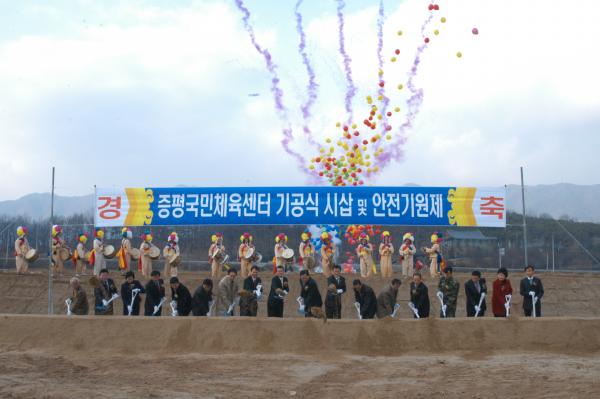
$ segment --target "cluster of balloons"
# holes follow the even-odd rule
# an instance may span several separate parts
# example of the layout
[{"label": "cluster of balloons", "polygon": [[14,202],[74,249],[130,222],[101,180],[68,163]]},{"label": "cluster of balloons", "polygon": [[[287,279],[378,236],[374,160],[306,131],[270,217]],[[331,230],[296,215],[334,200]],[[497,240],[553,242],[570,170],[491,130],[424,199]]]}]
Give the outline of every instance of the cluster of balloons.
[{"label": "cluster of balloons", "polygon": [[[381,170],[380,161],[386,150],[386,143],[390,142],[394,137],[392,133],[394,126],[399,126],[399,115],[402,109],[396,104],[392,104],[394,96],[393,92],[384,93],[383,89],[392,87],[395,92],[403,90],[405,81],[392,84],[384,80],[384,70],[380,68],[378,72],[379,80],[373,95],[367,95],[365,99],[367,112],[362,118],[346,123],[337,122],[334,136],[326,138],[324,143],[320,145],[319,154],[310,159],[309,170],[320,178],[325,180],[333,186],[361,186],[368,182],[369,178]],[[402,53],[399,48],[395,48],[389,60],[394,64]],[[441,8],[436,4],[429,4],[428,8],[430,12],[437,12]],[[439,27],[435,27],[433,33],[436,37],[440,32]],[[473,28],[471,32],[475,35],[479,34],[478,28]],[[439,21],[443,24],[447,22],[446,17],[441,17]],[[424,39],[425,43],[429,43],[431,39],[427,35]],[[456,56],[461,59],[462,53],[457,51]],[[402,36],[403,32],[399,29],[398,36]]]}]

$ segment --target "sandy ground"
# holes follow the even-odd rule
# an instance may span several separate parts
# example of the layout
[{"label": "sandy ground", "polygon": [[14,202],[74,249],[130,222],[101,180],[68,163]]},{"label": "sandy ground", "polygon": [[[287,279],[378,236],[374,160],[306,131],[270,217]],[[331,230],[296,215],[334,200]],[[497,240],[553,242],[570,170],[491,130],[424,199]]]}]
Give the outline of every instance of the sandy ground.
[{"label": "sandy ground", "polygon": [[[190,398],[270,398],[275,397],[320,398],[506,398],[600,398],[600,310],[597,301],[600,296],[600,277],[584,275],[542,275],[546,290],[544,313],[547,317],[535,320],[520,317],[519,300],[513,308],[514,317],[504,320],[488,317],[478,320],[459,317],[454,320],[412,320],[407,310],[408,284],[403,284],[400,295],[402,309],[399,320],[377,321],[356,321],[349,294],[344,299],[344,321],[305,320],[298,317],[294,303],[286,303],[286,319],[210,318],[150,318],[41,316],[46,310],[46,274],[17,276],[13,273],[0,273],[0,314],[0,346],[0,398]],[[69,275],[55,281],[55,313],[63,313]],[[184,273],[181,280],[193,290],[205,274]],[[458,275],[461,285],[458,316],[464,315],[464,292],[462,286],[468,275]],[[297,274],[290,277],[293,298],[299,293]],[[376,277],[369,283],[378,291],[387,283]],[[427,280],[435,309],[432,283]],[[258,314],[267,314],[263,301]],[[323,291],[324,285],[320,275],[316,280]],[[269,273],[262,273],[268,289]],[[517,276],[512,276],[513,286],[518,286]],[[114,273],[117,285],[122,279]]]},{"label": "sandy ground", "polygon": [[100,349],[94,357],[79,357],[53,356],[37,351],[0,353],[0,398],[77,398],[89,396],[96,398],[265,398],[287,397],[308,398],[396,398],[400,397],[413,398],[596,398],[600,393],[600,359],[596,357],[555,356],[542,354],[500,354],[474,358],[457,354],[442,356],[437,355],[389,357],[345,356],[325,358],[293,355],[212,355],[196,354],[172,356],[104,356]]}]

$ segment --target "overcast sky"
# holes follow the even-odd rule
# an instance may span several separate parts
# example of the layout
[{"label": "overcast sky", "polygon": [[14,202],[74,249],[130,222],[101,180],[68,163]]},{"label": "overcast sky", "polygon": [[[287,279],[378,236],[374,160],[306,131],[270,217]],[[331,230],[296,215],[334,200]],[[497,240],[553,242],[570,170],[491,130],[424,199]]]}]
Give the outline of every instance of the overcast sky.
[{"label": "overcast sky", "polygon": [[[0,0],[0,200],[13,199],[28,193],[49,191],[51,166],[57,166],[57,192],[64,195],[88,194],[97,186],[271,186],[308,184],[307,177],[281,148],[283,120],[275,114],[266,63],[251,44],[234,1],[98,1],[86,0],[24,1]],[[441,9],[425,33],[440,30],[424,53],[416,81],[426,97],[413,129],[408,132],[403,158],[392,163],[371,184],[469,185],[490,186],[519,183],[519,165],[525,166],[527,184],[567,182],[582,184],[600,183],[596,170],[600,145],[600,57],[597,50],[600,33],[600,1],[451,0],[439,2]],[[307,35],[307,51],[316,71],[319,90],[310,127],[319,140],[332,136],[336,121],[344,119],[344,62],[338,51],[336,1],[306,0],[301,7]],[[316,155],[302,138],[300,105],[306,98],[307,73],[298,54],[293,1],[246,0],[259,42],[269,49],[277,66],[295,139],[291,146],[308,159]],[[363,99],[377,83],[377,0],[348,0],[346,8],[346,45],[358,93],[353,104],[357,111],[367,109]],[[387,62],[395,48],[401,48],[403,59],[395,65],[386,64],[386,78],[397,81],[404,79],[417,47],[422,41],[419,30],[428,13],[423,0],[387,1],[383,51]],[[442,26],[437,19],[443,15],[449,20]],[[479,28],[479,36],[470,34],[473,27]]]}]

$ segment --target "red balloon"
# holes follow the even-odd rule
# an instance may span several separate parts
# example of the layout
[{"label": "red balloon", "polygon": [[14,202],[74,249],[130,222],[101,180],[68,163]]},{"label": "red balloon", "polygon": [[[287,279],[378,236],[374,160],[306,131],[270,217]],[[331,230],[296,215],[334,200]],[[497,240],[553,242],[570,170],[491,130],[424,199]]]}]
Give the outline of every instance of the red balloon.
[{"label": "red balloon", "polygon": [[387,116],[390,117],[392,116],[392,112],[387,112]]},{"label": "red balloon", "polygon": [[429,43],[430,40],[427,36],[424,40],[425,43]]},{"label": "red balloon", "polygon": [[400,50],[398,49],[396,49],[395,52],[396,55],[399,55],[400,54]]},{"label": "red balloon", "polygon": [[379,85],[380,87],[384,87],[385,83],[384,81],[380,81]]},{"label": "red balloon", "polygon": [[434,9],[434,5],[433,4],[429,4],[428,9],[430,11],[432,11]]},{"label": "red balloon", "polygon": [[472,34],[477,35],[479,34],[477,33],[479,33],[477,28],[473,28],[472,30]]},{"label": "red balloon", "polygon": [[439,5],[436,4],[432,7],[434,7],[434,10],[437,10],[435,11],[439,10]]}]

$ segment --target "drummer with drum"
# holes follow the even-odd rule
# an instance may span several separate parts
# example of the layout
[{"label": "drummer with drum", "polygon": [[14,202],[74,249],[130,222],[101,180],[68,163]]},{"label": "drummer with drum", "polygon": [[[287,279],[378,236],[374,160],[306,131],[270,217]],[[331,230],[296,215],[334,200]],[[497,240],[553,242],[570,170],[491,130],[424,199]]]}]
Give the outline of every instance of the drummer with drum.
[{"label": "drummer with drum", "polygon": [[253,262],[257,260],[257,254],[255,247],[253,243],[253,238],[251,234],[245,231],[240,238],[241,243],[238,250],[238,257],[240,261],[241,275],[243,279],[250,275],[251,268],[253,267]]},{"label": "drummer with drum", "polygon": [[[16,268],[17,274],[24,274],[28,273],[28,264],[30,260],[33,256],[37,255],[37,251],[30,248],[26,235],[27,236],[28,231],[27,228],[23,226],[19,226],[17,229],[17,238],[15,242],[15,254]],[[31,250],[34,253],[30,253]]]},{"label": "drummer with drum", "polygon": [[104,255],[105,246],[103,241],[104,235],[104,231],[101,229],[96,229],[95,236],[93,244],[93,255],[90,259],[94,265],[93,272],[94,276],[99,276],[101,270],[106,268],[106,261]]},{"label": "drummer with drum", "polygon": [[121,248],[119,249],[118,256],[119,268],[124,275],[130,270],[130,266],[132,258],[132,246],[131,242],[132,236],[132,232],[128,227],[123,227],[121,231],[122,237],[121,244]]},{"label": "drummer with drum", "polygon": [[301,242],[299,246],[299,262],[304,270],[312,271],[315,267],[315,248],[311,240],[312,236],[309,231],[306,231],[301,234]]},{"label": "drummer with drum", "polygon": [[334,256],[336,251],[335,246],[333,243],[331,234],[328,232],[323,232],[321,235],[321,240],[322,244],[321,249],[321,259],[323,274],[326,278],[330,277],[332,275],[333,271]]},{"label": "drummer with drum", "polygon": [[275,267],[283,266],[285,272],[293,271],[293,265],[294,251],[287,246],[288,237],[284,233],[280,233],[275,237],[276,244],[274,249],[276,261]]},{"label": "drummer with drum", "polygon": [[57,225],[53,225],[51,233],[52,237],[52,260],[54,267],[54,272],[61,276],[62,276],[64,269],[64,262],[70,258],[70,252],[62,236],[62,230],[61,226]]},{"label": "drummer with drum", "polygon": [[173,277],[177,277],[178,273],[178,267],[180,263],[180,249],[178,245],[178,236],[176,232],[173,232],[169,235],[167,244],[163,250],[163,256],[165,260],[164,275],[167,278]]},{"label": "drummer with drum", "polygon": [[211,239],[212,243],[210,247],[208,252],[209,262],[211,265],[211,275],[213,279],[217,279],[220,277],[221,269],[223,265],[228,259],[228,255],[225,254],[225,247],[223,244],[223,236],[220,232],[212,235]]},{"label": "drummer with drum", "polygon": [[78,241],[75,252],[73,257],[75,261],[76,276],[82,275],[86,275],[86,250],[85,246],[87,242],[88,238],[88,233],[81,233],[79,236]]},{"label": "drummer with drum", "polygon": [[139,267],[144,277],[150,277],[153,270],[153,260],[159,259],[160,255],[160,250],[156,246],[152,244],[153,237],[151,233],[148,231],[142,235],[143,242],[140,246],[140,256]]}]

